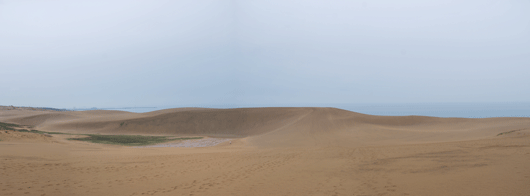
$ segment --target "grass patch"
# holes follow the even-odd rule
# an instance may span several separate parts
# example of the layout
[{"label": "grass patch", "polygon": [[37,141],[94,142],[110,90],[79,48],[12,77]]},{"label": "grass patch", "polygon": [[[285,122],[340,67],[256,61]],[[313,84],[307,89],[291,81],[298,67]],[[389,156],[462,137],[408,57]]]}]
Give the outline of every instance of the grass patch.
[{"label": "grass patch", "polygon": [[504,132],[498,134],[497,136],[503,135],[511,133],[518,131],[522,130],[521,129],[519,130],[515,130]]},{"label": "grass patch", "polygon": [[49,132],[34,130],[29,131],[33,133],[44,134],[67,134],[69,133],[55,132]]},{"label": "grass patch", "polygon": [[34,133],[41,134],[66,134],[68,133],[54,132],[49,132],[34,130],[20,129],[16,129],[13,131],[24,132]]},{"label": "grass patch", "polygon": [[0,122],[0,130],[14,130],[14,127],[20,127],[19,125],[15,124],[8,123],[4,123]]},{"label": "grass patch", "polygon": [[[23,127],[22,126],[15,124],[8,123],[4,123],[0,122],[0,130],[9,130],[21,132],[25,132],[41,134],[66,134],[68,133],[54,132],[47,132],[35,130],[20,129],[16,129],[21,127]],[[27,127],[32,128],[35,126],[24,126]]]},{"label": "grass patch", "polygon": [[15,129],[15,131],[22,132],[31,132],[29,130],[25,129]]},{"label": "grass patch", "polygon": [[[177,138],[165,136],[151,136],[129,135],[110,135],[88,134],[73,134],[57,132],[48,132],[36,130],[20,129],[26,127],[21,127],[20,125],[8,123],[4,123],[0,122],[0,130],[10,130],[14,131],[31,133],[42,134],[56,134],[79,135],[85,135],[89,137],[81,138],[70,138],[67,140],[87,141],[87,142],[107,144],[121,145],[130,146],[139,146],[148,145],[166,142],[178,140],[201,139],[203,138],[201,137]],[[124,122],[119,125],[123,126]]]},{"label": "grass patch", "polygon": [[94,143],[111,144],[117,145],[134,146],[140,146],[166,142],[171,141],[179,140],[198,139],[202,139],[202,137],[178,138],[171,138],[167,136],[151,136],[129,135],[107,135],[87,134],[88,137],[80,138],[69,138],[69,140],[85,141]]}]

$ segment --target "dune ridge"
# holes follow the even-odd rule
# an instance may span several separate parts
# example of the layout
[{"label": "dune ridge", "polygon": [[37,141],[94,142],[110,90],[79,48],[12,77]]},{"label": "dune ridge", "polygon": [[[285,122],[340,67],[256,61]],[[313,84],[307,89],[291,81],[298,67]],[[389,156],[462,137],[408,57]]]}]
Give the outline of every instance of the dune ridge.
[{"label": "dune ridge", "polygon": [[400,143],[459,141],[493,137],[502,132],[530,128],[530,118],[491,118],[477,119],[455,118],[443,118],[420,116],[377,116],[358,113],[335,108],[289,108],[248,108],[226,109],[191,108],[178,108],[142,113],[132,113],[128,112],[99,110],[95,111],[32,111],[17,115],[3,116],[1,120],[26,125],[30,125],[44,131],[56,131],[72,133],[131,134],[166,135],[198,135],[214,137],[232,137],[236,138],[247,137],[250,144],[265,147],[312,146],[328,145],[345,146],[371,145],[383,142]]}]

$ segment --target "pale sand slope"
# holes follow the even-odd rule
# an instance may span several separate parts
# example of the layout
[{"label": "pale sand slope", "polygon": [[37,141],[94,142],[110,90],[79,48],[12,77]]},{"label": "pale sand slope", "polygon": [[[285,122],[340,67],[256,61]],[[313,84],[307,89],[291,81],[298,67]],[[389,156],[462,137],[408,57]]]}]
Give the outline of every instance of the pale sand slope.
[{"label": "pale sand slope", "polygon": [[[42,111],[0,111],[0,122],[12,122],[34,126],[41,131],[57,131],[77,133],[187,135],[235,137],[231,145],[224,143],[214,147],[202,148],[133,148],[68,141],[65,135],[54,135],[51,141],[26,137],[23,141],[12,137],[7,141],[0,141],[0,195],[280,195],[529,195],[530,185],[530,118],[501,118],[481,119],[439,118],[412,116],[406,117],[392,117],[372,116],[331,108],[258,108],[222,110],[213,109],[188,108],[167,110],[141,114],[113,111],[64,112]],[[512,130],[509,134],[497,135]]]}]

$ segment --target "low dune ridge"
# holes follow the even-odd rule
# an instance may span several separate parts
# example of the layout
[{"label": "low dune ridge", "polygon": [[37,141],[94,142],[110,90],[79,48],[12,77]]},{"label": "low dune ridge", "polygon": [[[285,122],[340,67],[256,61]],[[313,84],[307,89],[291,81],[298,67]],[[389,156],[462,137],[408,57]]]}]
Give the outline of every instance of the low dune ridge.
[{"label": "low dune ridge", "polygon": [[311,111],[311,109],[299,108],[254,108],[232,109],[203,109],[196,108],[192,109],[175,109],[124,116],[120,119],[98,118],[80,118],[67,122],[60,122],[38,127],[44,130],[50,130],[71,132],[74,131],[93,132],[111,134],[131,134],[184,135],[200,135],[224,137],[243,137],[262,134],[280,127],[292,121],[303,114]]}]

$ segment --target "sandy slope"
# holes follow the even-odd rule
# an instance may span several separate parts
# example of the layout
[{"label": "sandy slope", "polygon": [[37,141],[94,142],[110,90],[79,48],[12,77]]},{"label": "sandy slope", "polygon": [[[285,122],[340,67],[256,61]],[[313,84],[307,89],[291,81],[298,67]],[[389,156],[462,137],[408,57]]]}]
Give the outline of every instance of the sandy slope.
[{"label": "sandy slope", "polygon": [[[39,139],[12,139],[0,141],[0,195],[230,195],[528,195],[530,189],[530,118],[497,118],[483,119],[439,118],[415,116],[397,117],[372,116],[331,108],[266,108],[220,109],[178,108],[141,114],[115,111],[60,112],[52,111],[0,111],[0,122],[10,122],[35,126],[38,130],[80,133],[173,135],[197,135],[235,138],[230,145],[226,142],[214,147],[202,148],[130,148],[70,141],[65,140],[66,135],[54,135],[53,142]],[[500,132],[514,132],[497,136]]]}]

